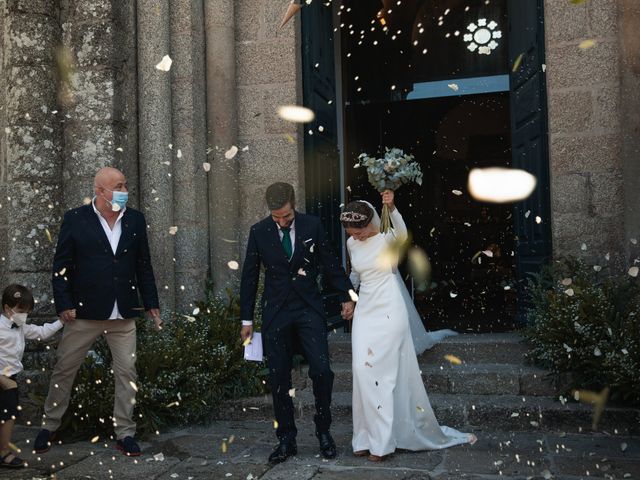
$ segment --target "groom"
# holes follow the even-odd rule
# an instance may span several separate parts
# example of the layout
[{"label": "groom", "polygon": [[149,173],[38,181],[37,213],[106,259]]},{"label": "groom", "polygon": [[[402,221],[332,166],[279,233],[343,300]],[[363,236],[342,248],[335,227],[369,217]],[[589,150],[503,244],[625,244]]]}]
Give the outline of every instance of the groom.
[{"label": "groom", "polygon": [[290,393],[293,346],[299,345],[309,364],[309,376],[312,380],[316,411],[314,419],[322,457],[329,459],[336,457],[336,447],[329,431],[331,422],[330,403],[334,375],[330,368],[327,338],[327,325],[321,296],[317,286],[317,275],[322,272],[332,286],[342,294],[342,317],[351,318],[355,305],[350,299],[349,290],[353,288],[338,260],[331,249],[319,218],[295,212],[295,192],[290,184],[278,182],[268,186],[266,193],[266,202],[271,215],[251,227],[242,273],[240,298],[242,325],[241,336],[243,341],[252,336],[252,323],[261,264],[265,266],[265,282],[262,300],[262,334],[269,371],[279,444],[269,458],[270,463],[280,463],[297,453],[293,400]]}]

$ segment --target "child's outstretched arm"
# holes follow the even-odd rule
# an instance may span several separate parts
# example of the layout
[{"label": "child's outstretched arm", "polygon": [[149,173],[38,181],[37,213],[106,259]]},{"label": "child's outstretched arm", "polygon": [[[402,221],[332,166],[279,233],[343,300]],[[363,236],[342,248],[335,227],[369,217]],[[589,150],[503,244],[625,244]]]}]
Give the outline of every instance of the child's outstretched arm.
[{"label": "child's outstretched arm", "polygon": [[25,338],[33,340],[43,340],[47,339],[55,334],[58,330],[62,328],[63,324],[60,320],[56,320],[55,322],[47,323],[41,326],[34,325],[28,324],[23,325],[23,330]]}]

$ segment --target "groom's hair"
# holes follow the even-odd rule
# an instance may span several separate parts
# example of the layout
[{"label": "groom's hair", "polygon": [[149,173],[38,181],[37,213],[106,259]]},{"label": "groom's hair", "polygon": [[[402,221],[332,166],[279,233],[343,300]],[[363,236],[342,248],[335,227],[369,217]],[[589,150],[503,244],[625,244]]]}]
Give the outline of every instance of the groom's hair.
[{"label": "groom's hair", "polygon": [[266,196],[266,202],[269,210],[277,210],[283,207],[288,203],[290,204],[292,208],[295,208],[295,194],[294,187],[290,184],[282,182],[277,182],[272,184],[267,188],[265,198]]},{"label": "groom's hair", "polygon": [[344,228],[363,228],[370,224],[373,217],[373,211],[365,202],[359,201],[352,201],[345,207],[341,215],[341,222]]}]

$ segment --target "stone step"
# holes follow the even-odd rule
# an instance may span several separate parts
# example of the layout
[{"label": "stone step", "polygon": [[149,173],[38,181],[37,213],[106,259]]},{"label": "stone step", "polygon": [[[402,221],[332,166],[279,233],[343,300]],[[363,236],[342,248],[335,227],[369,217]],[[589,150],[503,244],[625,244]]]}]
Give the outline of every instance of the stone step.
[{"label": "stone step", "polygon": [[[448,363],[444,365],[432,365],[421,362],[420,366],[425,387],[429,394],[436,393],[486,395],[499,395],[552,396],[556,394],[556,385],[546,371],[535,367],[503,364],[479,364],[454,366]],[[351,364],[338,363],[331,366],[335,375],[333,391],[338,392],[352,390],[352,368]],[[311,387],[311,381],[308,376],[306,367],[293,373],[293,381],[295,389],[300,390]]]},{"label": "stone step", "polygon": [[[428,396],[440,424],[468,431],[546,431],[570,433],[586,433],[591,432],[593,409],[588,405],[571,402],[562,403],[549,397],[506,395],[433,394]],[[219,414],[221,418],[229,420],[245,420],[249,418],[270,421],[274,419],[271,396],[262,396],[229,402],[223,406]],[[607,407],[602,414],[597,429],[612,435],[640,435],[640,410],[628,408]],[[332,414],[335,422],[351,422],[351,392],[336,392],[332,397]],[[306,391],[295,394],[294,405],[297,419],[312,423],[315,409],[312,395]]]},{"label": "stone step", "polygon": [[[528,351],[528,346],[522,340],[521,336],[515,333],[492,333],[488,334],[462,334],[444,339],[443,341],[419,356],[421,362],[439,365],[445,361],[445,355],[453,355],[464,363],[473,364],[510,364],[525,365],[525,355]],[[329,345],[331,358],[334,363],[351,363],[351,341],[350,334],[334,331],[329,334]]]}]

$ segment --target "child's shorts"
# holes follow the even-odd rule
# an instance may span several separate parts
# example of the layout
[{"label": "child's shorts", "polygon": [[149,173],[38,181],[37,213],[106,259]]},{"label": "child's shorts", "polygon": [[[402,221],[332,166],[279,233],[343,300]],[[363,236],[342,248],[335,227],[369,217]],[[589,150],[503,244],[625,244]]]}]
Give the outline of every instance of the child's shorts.
[{"label": "child's shorts", "polygon": [[[18,388],[15,388],[7,390],[0,389],[0,421],[10,420],[18,417],[19,412],[18,409],[19,401],[18,392]],[[16,381],[16,376],[12,376],[12,380]]]}]

